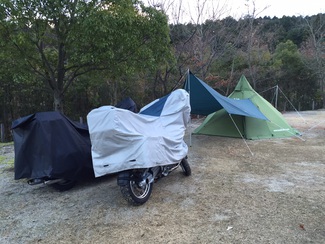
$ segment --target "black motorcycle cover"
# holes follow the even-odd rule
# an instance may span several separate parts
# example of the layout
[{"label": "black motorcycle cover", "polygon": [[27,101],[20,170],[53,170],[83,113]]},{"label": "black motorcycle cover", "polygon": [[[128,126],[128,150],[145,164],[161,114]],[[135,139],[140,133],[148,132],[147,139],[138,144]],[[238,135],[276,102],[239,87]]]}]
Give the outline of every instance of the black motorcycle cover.
[{"label": "black motorcycle cover", "polygon": [[88,126],[78,123],[72,121],[61,113],[52,111],[53,112],[38,112],[13,121],[11,128],[13,132],[15,156],[14,169],[15,167],[15,179],[30,178],[28,179],[44,178],[48,177],[53,179],[62,178],[70,180],[75,180],[84,168],[92,169],[91,149],[91,145]]},{"label": "black motorcycle cover", "polygon": [[135,113],[139,112],[138,111],[136,104],[130,97],[128,97],[126,98],[121,101],[116,105],[115,106],[115,107],[125,109],[131,111]]}]

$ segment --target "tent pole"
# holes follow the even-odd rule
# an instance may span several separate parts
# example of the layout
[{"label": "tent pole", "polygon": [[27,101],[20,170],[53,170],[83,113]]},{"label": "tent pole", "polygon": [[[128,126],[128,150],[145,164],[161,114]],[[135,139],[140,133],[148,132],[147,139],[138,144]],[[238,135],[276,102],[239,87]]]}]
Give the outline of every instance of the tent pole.
[{"label": "tent pole", "polygon": [[176,89],[181,81],[182,81],[186,74],[186,73],[183,75],[182,76],[171,90],[169,93],[170,93]]},{"label": "tent pole", "polygon": [[[190,79],[189,70],[188,68],[187,73],[188,89],[189,96],[189,100],[191,99],[190,90],[191,92],[190,86],[190,82],[191,84]],[[191,112],[190,115],[190,148],[192,145],[192,123]]]},{"label": "tent pole", "polygon": [[190,124],[189,128],[190,126],[190,132],[189,130],[190,136],[190,148],[192,145],[192,123],[191,114],[190,117],[189,126]]},{"label": "tent pole", "polygon": [[232,117],[230,113],[229,115],[236,128],[244,142],[249,150],[252,156],[254,156],[254,155],[248,145],[245,139],[241,133],[240,132],[240,131]]},{"label": "tent pole", "polygon": [[278,96],[278,90],[279,88],[277,84],[276,88],[276,92],[275,96],[276,94],[275,103],[275,107],[277,110]]}]

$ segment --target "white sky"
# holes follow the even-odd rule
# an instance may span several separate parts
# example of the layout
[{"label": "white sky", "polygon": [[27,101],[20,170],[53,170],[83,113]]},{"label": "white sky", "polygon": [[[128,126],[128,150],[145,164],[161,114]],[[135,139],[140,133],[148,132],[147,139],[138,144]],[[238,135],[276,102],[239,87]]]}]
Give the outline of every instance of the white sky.
[{"label": "white sky", "polygon": [[[270,16],[271,17],[275,16],[280,18],[285,15],[288,16],[301,16],[299,15],[305,16],[310,15],[308,16],[314,15],[320,13],[325,13],[325,0],[255,0],[255,5],[257,10],[261,12],[258,17]],[[233,5],[238,8],[233,10],[238,13],[247,13],[247,7],[244,6],[247,1],[243,0],[232,0]],[[251,3],[254,1],[249,1],[247,2]],[[265,11],[263,9],[266,7]]]},{"label": "white sky", "polygon": [[[289,16],[304,16],[308,15],[309,16],[321,13],[325,13],[325,0],[143,0],[144,2],[148,2],[152,5],[161,3],[166,11],[170,18],[170,22],[175,23],[176,16],[179,20],[178,21],[182,23],[191,21],[195,23],[203,22],[207,19],[212,19],[212,16],[217,19],[223,18],[229,16],[231,16],[237,19],[248,14],[253,15],[253,3],[255,3],[255,11],[254,16],[258,18],[259,17],[270,16],[271,18],[275,16],[280,18],[284,15]],[[201,17],[197,17],[199,12],[201,12]]]}]

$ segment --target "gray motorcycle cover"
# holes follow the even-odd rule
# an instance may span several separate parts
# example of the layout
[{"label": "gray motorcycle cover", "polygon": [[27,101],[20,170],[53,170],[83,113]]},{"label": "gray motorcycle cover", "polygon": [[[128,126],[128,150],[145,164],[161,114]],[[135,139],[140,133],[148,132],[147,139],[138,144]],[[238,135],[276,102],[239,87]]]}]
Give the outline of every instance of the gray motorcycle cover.
[{"label": "gray motorcycle cover", "polygon": [[190,110],[189,95],[184,89],[178,89],[166,96],[156,100],[142,108],[139,113],[134,113],[130,111],[117,108],[113,106],[103,106],[93,110],[88,114],[87,119],[92,147],[91,152],[94,172],[96,177],[118,172],[125,170],[137,168],[147,168],[162,165],[177,163],[187,155],[188,149],[187,144],[183,140],[187,126],[190,120]]}]

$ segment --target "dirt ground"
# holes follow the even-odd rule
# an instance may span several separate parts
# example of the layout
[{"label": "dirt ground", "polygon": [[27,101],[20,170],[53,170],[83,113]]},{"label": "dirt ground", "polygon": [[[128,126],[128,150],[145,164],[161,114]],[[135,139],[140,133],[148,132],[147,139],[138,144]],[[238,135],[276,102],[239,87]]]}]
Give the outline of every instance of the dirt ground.
[{"label": "dirt ground", "polygon": [[[179,169],[156,183],[149,201],[144,206],[132,207],[124,200],[116,183],[116,176],[107,176],[95,179],[89,179],[79,183],[72,190],[65,192],[58,192],[51,187],[42,185],[30,186],[23,180],[15,181],[12,161],[13,155],[13,146],[1,146],[0,151],[0,207],[0,243],[165,243],[295,243],[325,243],[325,110],[298,113],[292,112],[283,114],[288,122],[302,133],[302,138],[275,139],[269,140],[247,141],[247,147],[243,140],[239,139],[197,135],[185,138],[191,146],[189,150],[189,162],[192,168],[192,175],[186,178]],[[190,127],[196,127],[201,121],[194,121]]]}]

